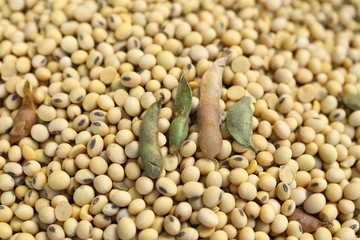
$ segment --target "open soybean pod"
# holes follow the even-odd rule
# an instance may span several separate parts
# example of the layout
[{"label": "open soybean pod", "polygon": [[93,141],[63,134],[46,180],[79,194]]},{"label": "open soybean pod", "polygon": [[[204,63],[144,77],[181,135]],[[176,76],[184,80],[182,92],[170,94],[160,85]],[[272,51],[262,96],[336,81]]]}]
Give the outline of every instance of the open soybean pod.
[{"label": "open soybean pod", "polygon": [[174,106],[174,112],[175,118],[172,122],[170,128],[169,139],[170,153],[174,153],[178,148],[182,142],[186,139],[188,132],[189,128],[188,123],[188,117],[191,109],[192,99],[192,95],[191,91],[185,72],[183,71],[178,88],[177,95]]},{"label": "open soybean pod", "polygon": [[303,232],[313,232],[320,227],[322,227],[326,225],[326,224],[320,221],[315,217],[312,215],[307,213],[303,210],[300,208],[296,208],[295,212],[290,216],[288,216],[288,221],[296,221],[300,223],[302,227]]},{"label": "open soybean pod", "polygon": [[251,141],[252,129],[252,119],[253,117],[251,109],[251,101],[250,97],[244,97],[235,104],[231,106],[227,114],[226,125],[229,132],[235,140],[239,142],[243,147],[249,148],[256,152],[259,151],[253,145]]},{"label": "open soybean pod", "polygon": [[145,174],[151,178],[155,178],[159,177],[163,170],[163,161],[158,143],[158,135],[159,131],[158,127],[159,115],[163,99],[161,99],[156,102],[152,104],[145,114],[140,126],[139,143],[139,147],[140,155],[144,168]]},{"label": "open soybean pod", "polygon": [[212,65],[204,74],[201,81],[200,88],[200,98],[198,107],[197,112],[199,128],[199,145],[202,152],[210,157],[214,157],[220,152],[222,145],[222,136],[220,130],[221,116],[220,101],[222,86],[222,77],[223,73],[227,60],[231,54],[228,55],[228,56],[217,59]]},{"label": "open soybean pod", "polygon": [[23,102],[14,119],[14,124],[12,129],[10,133],[10,143],[13,144],[19,141],[23,138],[27,137],[30,133],[32,126],[36,123],[37,119],[33,97],[31,86],[29,81],[26,81],[24,87],[24,98]]}]

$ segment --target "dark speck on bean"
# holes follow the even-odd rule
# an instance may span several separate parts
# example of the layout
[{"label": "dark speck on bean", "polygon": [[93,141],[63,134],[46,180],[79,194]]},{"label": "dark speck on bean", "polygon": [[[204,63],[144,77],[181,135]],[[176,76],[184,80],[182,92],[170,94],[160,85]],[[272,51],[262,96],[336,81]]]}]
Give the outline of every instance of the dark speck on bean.
[{"label": "dark speck on bean", "polygon": [[100,198],[98,197],[97,197],[93,200],[92,205],[94,205],[98,202]]},{"label": "dark speck on bean", "polygon": [[289,190],[287,184],[283,184],[283,188],[285,192],[289,192],[287,191]]},{"label": "dark speck on bean", "polygon": [[97,56],[94,61],[94,64],[98,64],[100,60],[100,56]]},{"label": "dark speck on bean", "polygon": [[180,232],[175,236],[180,237],[181,237],[185,235],[185,232]]},{"label": "dark speck on bean", "polygon": [[90,143],[90,149],[93,149],[94,148],[96,143],[96,139],[92,139]]},{"label": "dark speck on bean", "polygon": [[82,126],[85,122],[85,119],[83,119],[79,121],[78,126]]},{"label": "dark speck on bean", "polygon": [[18,97],[17,94],[13,94],[12,99],[11,97],[11,101],[15,101]]},{"label": "dark speck on bean", "polygon": [[245,216],[244,212],[242,212],[244,211],[240,209],[239,212],[241,216]]},{"label": "dark speck on bean", "polygon": [[159,190],[164,193],[167,193],[167,190],[165,188],[161,187],[159,187]]},{"label": "dark speck on bean", "polygon": [[94,115],[99,116],[104,116],[104,114],[100,112],[95,112]]},{"label": "dark speck on bean", "polygon": [[89,183],[93,182],[93,179],[91,178],[87,178],[82,180],[84,181],[82,182]]}]

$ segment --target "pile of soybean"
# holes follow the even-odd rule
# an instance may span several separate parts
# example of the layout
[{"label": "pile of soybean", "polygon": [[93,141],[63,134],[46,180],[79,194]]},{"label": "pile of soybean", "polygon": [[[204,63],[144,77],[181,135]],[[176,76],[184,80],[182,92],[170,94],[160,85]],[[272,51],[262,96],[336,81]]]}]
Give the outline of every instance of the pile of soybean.
[{"label": "pile of soybean", "polygon": [[[347,95],[360,93],[360,6],[357,0],[306,1],[298,0],[192,0],[157,1],[133,0],[0,0],[0,239],[20,240],[101,239],[135,239],[142,240],[165,239],[191,240],[200,239],[218,240],[229,239],[256,240],[348,240],[359,239],[360,184],[360,110],[346,105],[343,100]],[[220,104],[221,115],[220,128],[222,140],[220,151],[214,158],[205,156],[199,147],[199,129],[197,112],[202,75],[226,52],[232,52],[223,68]],[[160,151],[164,166],[158,178],[152,179],[145,172],[139,153],[139,131],[147,109],[161,98],[162,104],[159,110],[158,139],[150,139],[150,145]],[[173,110],[180,78],[184,70],[192,93],[191,108],[188,119],[189,133],[174,154],[169,153],[169,126],[175,117]],[[224,120],[229,108],[245,97],[250,97],[252,114],[251,134],[252,149],[245,148],[230,135]]]}]

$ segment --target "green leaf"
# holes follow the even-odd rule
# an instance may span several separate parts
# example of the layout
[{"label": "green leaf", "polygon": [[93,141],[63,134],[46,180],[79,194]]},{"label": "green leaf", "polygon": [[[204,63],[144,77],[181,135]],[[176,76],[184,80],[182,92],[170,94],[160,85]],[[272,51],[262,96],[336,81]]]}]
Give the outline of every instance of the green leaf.
[{"label": "green leaf", "polygon": [[226,125],[229,132],[233,138],[237,141],[243,146],[251,149],[256,152],[259,151],[253,145],[251,141],[252,131],[252,119],[253,117],[251,109],[251,101],[250,97],[245,97],[232,106],[230,108],[227,114]]},{"label": "green leaf", "polygon": [[344,104],[349,108],[354,111],[359,110],[360,110],[360,95],[355,95],[352,94],[345,96],[343,99]]},{"label": "green leaf", "polygon": [[152,104],[145,114],[145,115],[141,123],[139,137],[139,149],[140,155],[144,168],[146,175],[152,178],[156,178],[160,176],[163,170],[163,161],[158,143],[158,135],[159,131],[158,127],[159,115],[162,103],[162,99]]}]

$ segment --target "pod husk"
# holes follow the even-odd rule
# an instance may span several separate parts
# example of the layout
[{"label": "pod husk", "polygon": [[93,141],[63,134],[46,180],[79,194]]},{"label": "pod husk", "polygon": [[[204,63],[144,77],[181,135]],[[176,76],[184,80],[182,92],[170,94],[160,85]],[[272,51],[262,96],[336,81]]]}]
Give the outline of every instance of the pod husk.
[{"label": "pod husk", "polygon": [[222,88],[222,77],[225,65],[227,60],[231,54],[228,55],[228,56],[217,59],[212,65],[204,74],[201,81],[200,88],[200,98],[198,107],[197,111],[199,130],[199,146],[202,152],[206,155],[210,157],[215,157],[220,151],[222,147],[222,136],[220,131],[221,117],[220,100]]},{"label": "pod husk", "polygon": [[180,81],[178,89],[177,95],[174,106],[174,112],[175,118],[172,122],[170,127],[169,138],[169,145],[170,153],[175,153],[178,149],[180,145],[187,137],[189,128],[188,124],[188,117],[190,113],[192,101],[192,94],[191,89],[188,83],[185,72],[183,71]]},{"label": "pod husk", "polygon": [[232,106],[230,108],[227,114],[226,123],[227,128],[232,137],[240,144],[246,148],[252,149],[253,151],[258,152],[258,148],[254,147],[251,141],[252,131],[252,121],[253,115],[251,109],[251,101],[250,97],[244,97]]},{"label": "pod husk", "polygon": [[159,100],[151,105],[147,111],[141,123],[139,137],[139,149],[141,160],[143,164],[144,170],[147,176],[151,178],[158,178],[161,174],[163,170],[163,161],[160,150],[158,142],[158,135],[159,131],[158,127],[159,115],[162,103],[162,100]]},{"label": "pod husk", "polygon": [[37,118],[35,104],[33,98],[31,86],[29,81],[26,81],[24,87],[24,97],[23,102],[14,119],[14,122],[12,130],[10,132],[10,143],[12,144],[16,143],[30,134],[32,126],[36,124]]},{"label": "pod husk", "polygon": [[326,224],[322,222],[312,215],[307,213],[303,210],[300,208],[296,208],[293,214],[289,216],[288,217],[288,221],[295,221],[299,222],[302,227],[303,232],[307,232],[310,233],[315,231],[320,227],[322,227],[326,225]]}]

